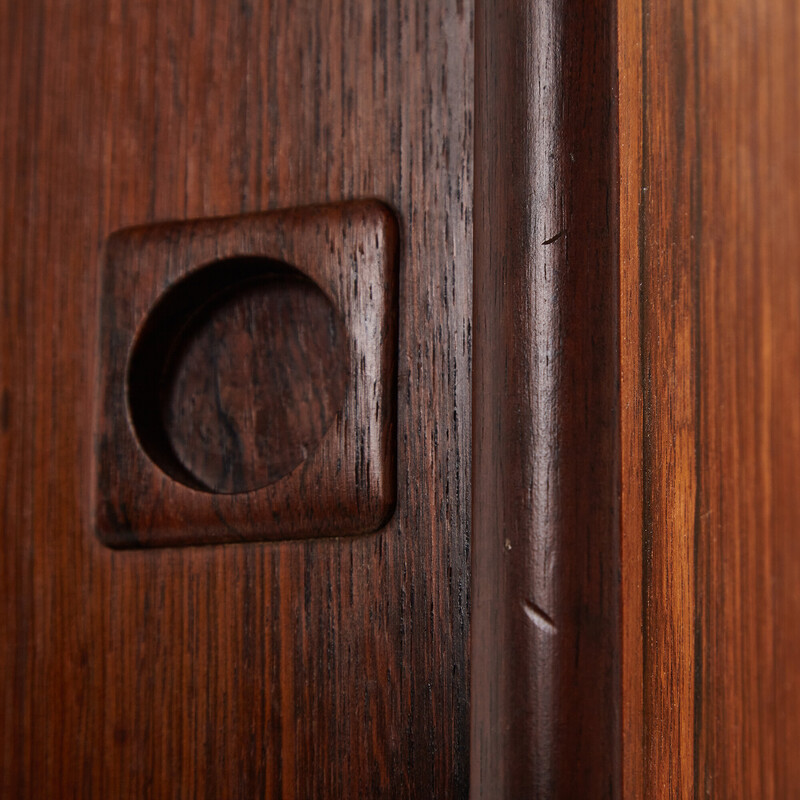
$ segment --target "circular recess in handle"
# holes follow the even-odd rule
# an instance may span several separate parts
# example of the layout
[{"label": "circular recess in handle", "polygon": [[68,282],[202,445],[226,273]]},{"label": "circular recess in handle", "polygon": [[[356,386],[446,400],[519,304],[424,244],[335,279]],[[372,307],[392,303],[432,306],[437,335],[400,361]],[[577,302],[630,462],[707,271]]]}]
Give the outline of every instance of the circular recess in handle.
[{"label": "circular recess in handle", "polygon": [[342,407],[348,382],[348,342],[344,323],[329,297],[313,282],[295,268],[275,260],[250,256],[224,259],[199,268],[167,290],[156,303],[136,338],[129,364],[127,386],[128,407],[136,435],[149,457],[170,477],[195,489],[224,494],[248,492],[270,485],[288,474],[314,451]]}]

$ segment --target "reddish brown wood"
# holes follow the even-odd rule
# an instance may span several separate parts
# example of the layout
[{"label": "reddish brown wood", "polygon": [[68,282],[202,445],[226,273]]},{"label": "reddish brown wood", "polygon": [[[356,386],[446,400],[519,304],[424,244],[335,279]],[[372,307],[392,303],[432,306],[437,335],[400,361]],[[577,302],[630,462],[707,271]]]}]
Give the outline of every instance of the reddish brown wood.
[{"label": "reddish brown wood", "polygon": [[619,4],[621,363],[624,797],[794,797],[800,785],[797,745],[800,735],[800,508],[797,479],[800,462],[800,230],[800,156],[796,142],[800,116],[798,39],[800,20],[796,3],[656,3],[638,0]]},{"label": "reddish brown wood", "polygon": [[347,332],[332,302],[312,281],[265,260],[261,276],[242,281],[210,299],[191,321],[171,349],[158,399],[163,427],[180,463],[209,490],[226,493],[253,491],[282,479],[312,455],[342,408],[349,372]]},{"label": "reddish brown wood", "polygon": [[601,2],[506,2],[478,2],[476,18],[475,291],[473,518],[472,719],[471,793],[474,798],[596,798],[617,796],[619,789],[617,492],[617,381],[615,144],[613,106],[613,30],[610,4]]},{"label": "reddish brown wood", "polygon": [[[457,0],[262,4],[31,2],[0,2],[0,72],[7,78],[0,118],[0,531],[0,794],[5,797],[463,797],[467,790],[467,682],[471,307],[472,5]],[[472,790],[476,796],[791,797],[800,782],[794,750],[800,734],[800,553],[797,466],[800,461],[800,308],[797,12],[792,4],[603,2],[507,3],[479,5],[477,19],[475,470]],[[397,512],[375,536],[199,548],[109,551],[92,536],[89,497],[100,251],[107,234],[126,225],[250,212],[370,196],[396,208],[399,222]]]},{"label": "reddish brown wood", "polygon": [[[467,787],[471,283],[472,5],[461,0],[210,2],[60,2],[0,2],[0,69],[5,79],[0,114],[0,397],[2,401],[0,448],[0,795],[13,798],[274,797],[464,797]],[[377,534],[312,541],[120,551],[106,549],[92,533],[89,510],[90,412],[95,364],[100,253],[104,239],[118,228],[161,220],[231,215],[360,197],[379,197],[397,212],[399,227],[397,509],[391,522]]]},{"label": "reddish brown wood", "polygon": [[[110,546],[145,546],[345,535],[372,532],[383,525],[394,508],[396,490],[395,403],[397,289],[396,285],[397,225],[391,212],[379,202],[363,201],[327,206],[127,229],[113,234],[105,248],[102,271],[99,393],[96,428],[94,517],[100,536]],[[276,294],[288,303],[287,275],[306,275],[305,299],[297,311],[308,310],[308,287],[316,286],[323,306],[312,351],[297,344],[300,321],[284,317],[270,344],[263,339],[275,325],[253,303],[254,281],[260,281],[262,304]],[[203,324],[203,308],[245,285],[249,286],[250,317],[226,338]],[[269,452],[268,445],[285,429],[287,439],[313,433],[320,403],[328,428],[318,425],[316,442],[297,440],[294,448]],[[330,360],[331,335],[340,340],[335,359]],[[318,380],[308,381],[309,355]],[[327,384],[325,372],[332,364],[338,371]],[[236,492],[235,480],[253,482]],[[265,296],[264,280],[272,287]]]}]

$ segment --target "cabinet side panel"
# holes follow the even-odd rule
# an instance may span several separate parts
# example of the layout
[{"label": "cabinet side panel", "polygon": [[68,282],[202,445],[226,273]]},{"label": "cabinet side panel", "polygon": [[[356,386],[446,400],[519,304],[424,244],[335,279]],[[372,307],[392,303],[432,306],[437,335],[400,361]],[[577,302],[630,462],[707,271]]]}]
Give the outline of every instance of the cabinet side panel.
[{"label": "cabinet side panel", "polygon": [[797,146],[800,12],[794,2],[642,2],[619,4],[621,204],[623,477],[623,586],[626,797],[788,797],[800,786],[800,766],[795,755],[800,726],[800,561],[798,471],[800,467],[800,262],[800,152]]}]

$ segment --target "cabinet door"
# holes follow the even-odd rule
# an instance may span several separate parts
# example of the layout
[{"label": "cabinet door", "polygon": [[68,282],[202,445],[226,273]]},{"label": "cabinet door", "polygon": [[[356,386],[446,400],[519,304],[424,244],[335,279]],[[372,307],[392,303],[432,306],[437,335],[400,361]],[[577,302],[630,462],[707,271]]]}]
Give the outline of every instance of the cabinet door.
[{"label": "cabinet door", "polygon": [[[5,797],[307,797],[464,797],[467,791],[471,285],[472,5],[458,0],[391,3],[367,0],[239,2],[4,2],[0,3],[0,70],[5,78],[0,113],[0,326],[0,528],[2,535],[0,594],[0,793]],[[398,221],[396,399],[396,505],[390,520],[373,534],[272,542],[113,550],[101,544],[91,527],[92,409],[97,392],[101,250],[109,233],[128,226],[360,199],[382,200]]]}]

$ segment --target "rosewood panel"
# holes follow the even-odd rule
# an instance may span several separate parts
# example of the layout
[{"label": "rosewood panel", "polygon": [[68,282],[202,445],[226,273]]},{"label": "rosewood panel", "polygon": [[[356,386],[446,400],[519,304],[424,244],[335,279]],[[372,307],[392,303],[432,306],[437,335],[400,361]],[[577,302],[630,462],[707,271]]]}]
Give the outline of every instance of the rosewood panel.
[{"label": "rosewood panel", "polygon": [[619,6],[620,300],[621,361],[624,797],[794,797],[800,784],[797,744],[800,734],[800,493],[796,490],[800,464],[800,198],[798,7],[794,2],[620,2]]},{"label": "rosewood panel", "polygon": [[[168,2],[6,0],[0,3],[0,70],[5,78],[0,111],[0,532],[0,676],[0,794],[4,797],[308,797],[463,797],[467,790],[471,284],[472,4],[461,0],[216,2],[203,0]],[[397,503],[391,522],[376,534],[318,541],[111,552],[92,534],[89,495],[90,419],[101,247],[114,229],[151,222],[246,213],[372,196],[396,209],[399,225]]]}]

